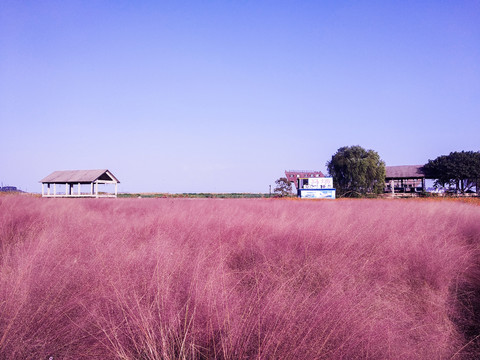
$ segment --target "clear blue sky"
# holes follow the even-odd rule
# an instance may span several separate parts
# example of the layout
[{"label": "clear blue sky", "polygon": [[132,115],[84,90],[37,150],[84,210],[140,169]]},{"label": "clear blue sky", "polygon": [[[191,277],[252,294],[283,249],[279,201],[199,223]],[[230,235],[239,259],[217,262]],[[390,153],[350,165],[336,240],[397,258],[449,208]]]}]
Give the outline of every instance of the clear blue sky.
[{"label": "clear blue sky", "polygon": [[108,168],[121,180],[120,192],[268,192],[268,187],[287,169],[315,169],[325,171],[325,164],[341,145],[358,145],[377,151],[387,165],[422,164],[440,155],[462,150],[480,150],[480,1],[29,1],[1,0],[0,5],[0,182],[30,191],[40,191],[39,180],[55,170]]}]

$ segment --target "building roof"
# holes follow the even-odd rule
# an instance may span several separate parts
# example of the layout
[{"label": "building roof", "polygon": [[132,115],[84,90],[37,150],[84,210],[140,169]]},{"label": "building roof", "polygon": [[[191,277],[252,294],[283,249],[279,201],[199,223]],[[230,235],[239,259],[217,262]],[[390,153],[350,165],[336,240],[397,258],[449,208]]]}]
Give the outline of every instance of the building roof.
[{"label": "building roof", "polygon": [[325,177],[323,173],[321,171],[313,170],[285,170],[285,174],[287,178],[287,180],[294,183],[296,188],[298,186],[297,181],[297,179],[302,178]]},{"label": "building roof", "polygon": [[425,176],[421,170],[422,165],[404,165],[400,166],[386,166],[386,179],[399,179],[403,178],[405,179],[420,178],[424,178]]},{"label": "building roof", "polygon": [[90,183],[99,180],[116,181],[114,182],[120,183],[116,177],[107,169],[100,169],[98,170],[77,170],[55,171],[40,181],[40,182],[45,183]]},{"label": "building roof", "polygon": [[324,175],[321,171],[313,170],[286,170],[285,173],[287,176],[287,177],[291,176],[296,177],[324,177]]}]

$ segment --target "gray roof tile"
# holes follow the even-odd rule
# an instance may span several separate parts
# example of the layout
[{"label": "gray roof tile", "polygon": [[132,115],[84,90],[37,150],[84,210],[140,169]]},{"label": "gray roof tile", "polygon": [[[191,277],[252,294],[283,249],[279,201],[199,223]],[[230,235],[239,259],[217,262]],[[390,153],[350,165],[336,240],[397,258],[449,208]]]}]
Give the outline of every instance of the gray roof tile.
[{"label": "gray roof tile", "polygon": [[92,182],[98,179],[108,171],[114,179],[111,180],[115,180],[119,183],[118,179],[109,171],[106,169],[101,169],[97,170],[76,170],[56,171],[52,173],[39,182],[46,183],[66,183],[71,182],[75,183],[80,182]]},{"label": "gray roof tile", "polygon": [[422,165],[403,165],[401,166],[386,166],[386,178],[424,178],[425,176],[421,171]]}]

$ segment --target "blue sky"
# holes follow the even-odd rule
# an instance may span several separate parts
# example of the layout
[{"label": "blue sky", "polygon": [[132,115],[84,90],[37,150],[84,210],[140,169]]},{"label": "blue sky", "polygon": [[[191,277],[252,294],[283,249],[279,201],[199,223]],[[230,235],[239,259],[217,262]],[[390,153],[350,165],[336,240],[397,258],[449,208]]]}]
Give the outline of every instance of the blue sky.
[{"label": "blue sky", "polygon": [[108,168],[121,180],[120,192],[268,192],[268,188],[287,169],[313,169],[325,171],[325,164],[340,146],[359,145],[378,152],[387,165],[422,164],[435,157],[455,151],[480,149],[480,1],[84,1],[4,1],[0,3],[0,182],[30,191],[40,191],[39,180],[55,170]]}]

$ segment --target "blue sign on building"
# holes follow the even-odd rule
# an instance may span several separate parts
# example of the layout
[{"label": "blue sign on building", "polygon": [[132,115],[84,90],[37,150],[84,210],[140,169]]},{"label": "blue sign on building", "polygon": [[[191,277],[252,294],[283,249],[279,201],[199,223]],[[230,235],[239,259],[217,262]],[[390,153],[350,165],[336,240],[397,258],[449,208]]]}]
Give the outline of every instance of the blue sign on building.
[{"label": "blue sign on building", "polygon": [[298,192],[298,196],[301,198],[322,199],[335,199],[336,197],[336,189],[299,189]]}]

